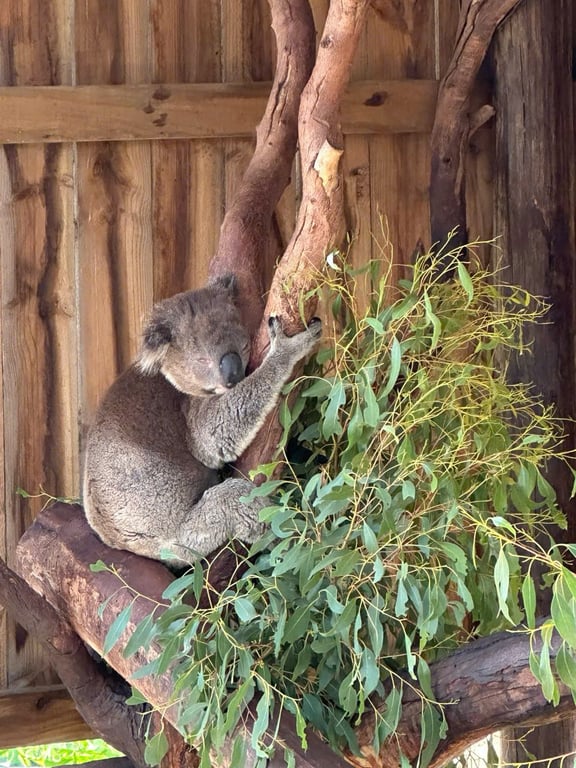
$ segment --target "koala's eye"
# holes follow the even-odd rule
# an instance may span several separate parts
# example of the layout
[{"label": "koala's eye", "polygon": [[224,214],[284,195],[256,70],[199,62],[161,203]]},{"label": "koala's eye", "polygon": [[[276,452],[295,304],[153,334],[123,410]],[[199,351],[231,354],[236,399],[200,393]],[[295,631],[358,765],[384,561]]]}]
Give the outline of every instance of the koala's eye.
[{"label": "koala's eye", "polygon": [[196,362],[202,365],[208,365],[212,362],[211,361],[209,358],[199,357],[201,358],[196,358]]}]

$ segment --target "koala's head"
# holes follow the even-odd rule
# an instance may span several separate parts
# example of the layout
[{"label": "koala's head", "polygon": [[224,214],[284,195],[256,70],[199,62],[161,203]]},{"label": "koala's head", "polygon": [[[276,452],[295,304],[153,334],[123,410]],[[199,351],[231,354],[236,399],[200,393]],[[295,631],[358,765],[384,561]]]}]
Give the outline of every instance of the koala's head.
[{"label": "koala's head", "polygon": [[144,330],[142,346],[137,362],[138,369],[146,375],[163,374],[174,387],[186,394],[196,396],[209,396],[223,393],[244,378],[250,351],[250,337],[242,323],[236,303],[237,289],[234,275],[230,275],[216,279],[203,289],[178,294],[154,305]]}]

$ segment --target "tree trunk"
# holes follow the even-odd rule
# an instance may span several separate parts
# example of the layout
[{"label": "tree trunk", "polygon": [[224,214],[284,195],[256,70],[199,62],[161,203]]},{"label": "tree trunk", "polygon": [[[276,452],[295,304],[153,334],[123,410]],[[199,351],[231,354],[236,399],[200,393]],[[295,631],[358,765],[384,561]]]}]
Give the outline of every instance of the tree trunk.
[{"label": "tree trunk", "polygon": [[[574,257],[576,245],[574,234],[574,119],[572,66],[574,0],[526,0],[496,35],[494,57],[497,134],[496,164],[497,182],[495,233],[501,236],[502,262],[506,268],[504,278],[548,299],[551,305],[547,323],[534,328],[531,352],[517,357],[510,365],[510,379],[533,384],[547,403],[556,405],[558,417],[573,420],[575,381],[573,343],[574,314]],[[522,743],[507,740],[506,758],[508,762],[526,762],[528,752],[542,759],[573,751],[576,747],[574,720],[534,730]],[[558,461],[549,468],[548,478],[556,490],[560,505],[568,516],[569,528],[565,540],[576,541],[576,506],[570,495],[572,480],[570,471]],[[564,422],[567,435],[564,448],[573,448],[575,444],[574,423]],[[525,736],[518,729],[515,737]]]}]

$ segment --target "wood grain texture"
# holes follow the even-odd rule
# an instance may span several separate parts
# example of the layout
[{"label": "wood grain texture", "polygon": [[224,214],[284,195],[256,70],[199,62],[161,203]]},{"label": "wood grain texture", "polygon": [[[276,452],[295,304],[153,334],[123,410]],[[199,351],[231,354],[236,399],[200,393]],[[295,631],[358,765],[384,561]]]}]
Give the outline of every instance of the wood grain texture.
[{"label": "wood grain texture", "polygon": [[[73,150],[70,146],[49,147],[31,144],[25,147],[5,146],[0,149],[1,229],[1,299],[4,456],[5,483],[2,526],[5,548],[1,554],[11,563],[15,546],[24,529],[31,523],[43,502],[41,498],[22,498],[16,494],[19,487],[35,495],[42,486],[51,494],[74,494],[78,489],[77,384],[75,360],[77,319],[74,295],[74,231]],[[36,0],[8,1],[2,4],[0,19],[0,86],[58,86],[72,83],[73,61],[71,43],[71,28],[68,0],[55,0],[46,8],[40,8]],[[55,679],[34,642],[14,624],[7,622],[0,645],[1,685],[10,686],[48,683]]]},{"label": "wood grain texture", "polygon": [[24,746],[49,744],[56,741],[70,741],[93,738],[94,734],[81,718],[67,692],[63,687],[54,685],[40,688],[0,692],[0,750]]},{"label": "wood grain texture", "polygon": [[[234,137],[251,138],[264,110],[270,87],[269,82],[255,83],[182,84],[169,82],[163,85],[136,85],[56,87],[0,87],[0,109],[3,116],[0,125],[0,143],[48,143],[101,141],[191,139],[213,139]],[[436,80],[372,80],[351,84],[342,102],[342,126],[344,134],[426,133],[431,129],[437,92]]]},{"label": "wood grain texture", "polygon": [[[345,158],[346,208],[352,219],[350,223],[354,242],[351,253],[353,264],[362,263],[368,258],[394,262],[393,279],[399,276],[399,265],[408,263],[418,242],[429,240],[427,183],[425,167],[428,156],[428,134],[408,131],[416,135],[389,136],[384,133],[373,135],[368,132],[352,140],[347,137]],[[377,0],[372,6],[355,59],[352,77],[360,82],[375,78],[400,78],[404,85],[410,82],[420,89],[419,105],[424,108],[428,98],[423,94],[430,83],[436,92],[436,82],[435,7],[434,3],[419,3],[409,0],[400,3],[389,0]],[[405,113],[415,115],[407,101]],[[378,102],[376,90],[370,102]],[[425,132],[429,131],[432,124],[427,122]],[[386,241],[394,245],[392,251]],[[386,111],[386,98],[382,104]]]},{"label": "wood grain texture", "polygon": [[[161,299],[182,290],[200,286],[205,282],[210,258],[216,249],[218,234],[224,213],[223,192],[224,171],[222,146],[220,141],[202,139],[219,135],[210,129],[183,135],[190,140],[154,142],[152,146],[154,266],[154,299]],[[183,3],[178,0],[154,2],[152,6],[153,34],[153,78],[155,82],[173,82],[184,93],[199,92],[198,114],[213,110],[214,125],[232,125],[258,119],[257,99],[239,102],[231,112],[215,95],[221,87],[221,13],[219,3]],[[186,98],[183,114],[194,115],[194,99]],[[246,129],[253,134],[255,122]],[[171,98],[163,102],[169,110]],[[169,117],[167,125],[173,124]]]},{"label": "wood grain texture", "polygon": [[[545,322],[529,328],[525,342],[531,345],[531,354],[515,355],[508,368],[510,380],[532,386],[563,420],[564,450],[573,450],[576,445],[574,339],[576,269],[574,131],[575,103],[571,79],[576,19],[574,3],[564,0],[555,3],[554,10],[535,0],[526,0],[503,24],[495,35],[494,58],[496,120],[496,169],[495,230],[500,237],[502,251],[499,261],[507,281],[521,285],[536,295],[544,296],[551,305]],[[527,762],[527,751],[540,761],[573,750],[576,739],[576,721],[573,717],[561,724],[549,725],[526,735],[518,729],[506,735],[523,738],[521,744],[510,741],[506,745],[504,759],[509,764]],[[570,467],[553,461],[547,468],[547,478],[556,490],[559,504],[567,516],[569,530],[555,532],[558,541],[574,542],[576,534],[576,501],[571,496],[572,479]],[[538,610],[546,613],[549,607],[540,600]],[[547,763],[557,768],[565,761],[558,759]]]},{"label": "wood grain texture", "polygon": [[[143,315],[152,303],[152,216],[150,143],[137,141],[128,143],[94,143],[78,146],[78,211],[80,316],[82,426],[84,430],[91,419],[98,401],[117,374],[129,364],[137,349]],[[149,81],[151,73],[149,50],[149,2],[145,0],[119,0],[113,4],[100,0],[83,0],[77,3],[75,17],[77,76],[79,84],[137,84]]]}]

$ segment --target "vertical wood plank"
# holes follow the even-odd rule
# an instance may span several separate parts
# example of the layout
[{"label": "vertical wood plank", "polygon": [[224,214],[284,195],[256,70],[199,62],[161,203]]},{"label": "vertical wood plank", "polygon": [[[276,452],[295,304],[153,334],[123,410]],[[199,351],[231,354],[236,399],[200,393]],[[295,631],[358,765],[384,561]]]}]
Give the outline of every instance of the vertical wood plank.
[{"label": "vertical wood plank", "polygon": [[[200,286],[206,280],[209,261],[216,247],[218,234],[224,211],[223,198],[223,159],[220,141],[165,141],[153,143],[154,253],[154,298],[163,298],[183,290]],[[152,7],[153,37],[153,78],[155,82],[216,82],[220,81],[221,61],[220,5],[216,0],[192,0],[184,4],[181,0],[154,0]]]},{"label": "vertical wood plank", "polygon": [[[409,263],[419,239],[427,243],[429,236],[428,175],[429,164],[428,135],[347,137],[345,156],[346,205],[350,216],[353,241],[351,259],[356,266],[370,259],[394,259],[392,281],[399,277],[400,265]],[[434,4],[407,0],[377,0],[372,5],[353,66],[352,79],[372,79],[433,78],[435,74]],[[387,236],[391,246],[386,245]]]},{"label": "vertical wood plank", "polygon": [[[77,322],[74,277],[74,154],[72,146],[33,146],[4,146],[0,151],[0,251],[1,261],[2,393],[4,448],[4,519],[2,524],[3,554],[11,564],[17,542],[44,500],[16,496],[17,487],[35,494],[41,486],[52,494],[73,495],[78,492],[76,326]],[[4,85],[53,85],[73,83],[72,16],[69,0],[54,0],[47,6],[35,0],[6,0],[0,14],[0,82]],[[2,624],[0,676],[3,687],[52,681],[53,676],[36,645],[10,621]]]},{"label": "vertical wood plank", "polygon": [[[137,349],[143,315],[152,301],[152,223],[150,145],[145,142],[97,143],[78,146],[79,222],[81,329],[82,424],[86,427],[100,398],[115,376],[130,363]],[[114,4],[101,0],[76,0],[75,14],[76,32],[77,78],[79,84],[112,83],[140,83],[150,81],[150,0],[117,0]]]}]

